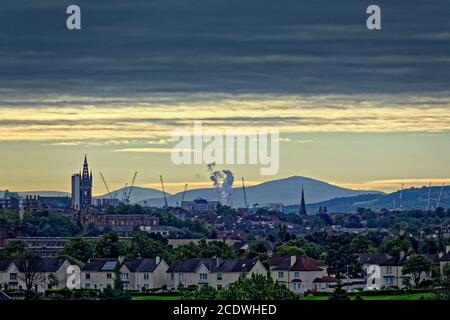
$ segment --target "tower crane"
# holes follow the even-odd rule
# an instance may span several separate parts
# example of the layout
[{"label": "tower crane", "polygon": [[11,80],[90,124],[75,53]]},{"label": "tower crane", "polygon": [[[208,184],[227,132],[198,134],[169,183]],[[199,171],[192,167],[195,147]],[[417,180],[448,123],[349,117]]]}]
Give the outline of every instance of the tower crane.
[{"label": "tower crane", "polygon": [[429,183],[428,196],[427,211],[428,211],[432,208],[430,207],[431,205],[431,182]]},{"label": "tower crane", "polygon": [[100,174],[101,178],[106,189],[108,193],[110,199],[113,200],[113,198],[109,188],[105,179],[102,173],[103,172],[98,173]]},{"label": "tower crane", "polygon": [[165,205],[164,208],[167,208],[168,206],[168,204],[165,191],[164,186],[163,179],[162,175],[160,175],[160,179],[163,193]]},{"label": "tower crane", "polygon": [[249,206],[247,202],[247,198],[246,194],[245,185],[244,179],[242,176],[242,184],[243,192],[245,207],[248,211],[249,207]]},{"label": "tower crane", "polygon": [[126,197],[125,202],[127,204],[129,204],[130,200],[130,198],[134,185],[138,172],[135,172],[130,186],[129,191]]},{"label": "tower crane", "polygon": [[445,185],[445,183],[443,183],[441,189],[438,199],[436,207],[437,209],[440,205],[440,204],[442,197]]},{"label": "tower crane", "polygon": [[182,204],[185,198],[185,196],[187,189],[188,185],[186,182],[182,196],[181,202],[180,205]]}]

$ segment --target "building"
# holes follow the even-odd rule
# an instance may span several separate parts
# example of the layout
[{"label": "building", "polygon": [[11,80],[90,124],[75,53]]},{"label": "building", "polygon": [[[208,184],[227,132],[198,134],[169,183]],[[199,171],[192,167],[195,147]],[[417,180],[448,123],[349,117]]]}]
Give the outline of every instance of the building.
[{"label": "building", "polygon": [[159,257],[151,258],[125,259],[120,269],[120,276],[125,290],[134,290],[143,291],[167,288],[167,277],[166,272],[169,267],[165,260]]},{"label": "building", "polygon": [[207,212],[216,211],[219,204],[219,201],[208,201],[205,199],[199,198],[192,201],[182,201],[181,204],[181,208],[187,211],[192,212]]},{"label": "building", "polygon": [[32,212],[37,212],[45,210],[47,211],[58,212],[58,211],[62,212],[70,209],[71,205],[71,200],[69,196],[63,197],[52,197],[30,196],[27,195],[23,202],[23,207],[25,211]]},{"label": "building", "polygon": [[[79,214],[78,220],[83,227],[86,227],[90,225],[94,225],[101,230],[107,228],[124,236],[128,235],[135,230],[138,229],[151,233],[153,229],[157,229],[159,226],[159,219],[150,214],[116,214],[94,213],[86,213],[88,212]],[[156,230],[155,233],[159,233]]]},{"label": "building", "polygon": [[444,266],[446,265],[450,265],[450,251],[447,252],[447,253],[443,255],[440,259],[440,271],[441,275],[444,275]]},{"label": "building", "polygon": [[0,284],[3,288],[11,290],[16,289],[26,289],[25,278],[28,276],[33,275],[34,281],[32,290],[42,293],[49,289],[61,289],[66,288],[67,276],[66,272],[70,264],[66,259],[48,258],[44,258],[42,259],[34,259],[30,261],[18,259],[8,259],[0,260]]},{"label": "building", "polygon": [[274,212],[278,212],[283,213],[284,211],[284,205],[281,203],[269,203],[268,208],[268,210]]},{"label": "building", "polygon": [[301,197],[301,201],[300,205],[299,214],[300,216],[304,216],[307,215],[306,205],[305,203],[304,190],[302,187]]},{"label": "building", "polygon": [[119,262],[115,259],[90,259],[81,269],[81,287],[88,289],[98,289],[102,290],[106,288],[114,288],[114,274]]},{"label": "building", "polygon": [[[27,252],[34,254],[43,258],[47,258],[56,257],[62,254],[63,250],[66,245],[73,237],[25,237],[21,235],[16,237],[10,237],[4,240],[4,245],[5,245],[12,241],[20,241],[24,242]],[[83,237],[84,240],[90,241],[94,241],[99,239],[99,237]],[[120,237],[119,240],[122,241],[128,241],[132,238],[126,237]],[[0,245],[2,245],[1,241]]]},{"label": "building", "polygon": [[72,194],[72,208],[76,210],[84,210],[92,205],[92,170],[90,173],[88,165],[87,157],[85,156],[82,172],[72,175],[72,179],[71,183],[72,189],[71,196]]},{"label": "building", "polygon": [[9,190],[5,190],[5,191],[2,198],[0,198],[0,209],[6,208],[18,211],[20,210],[20,198],[18,194],[19,193],[11,192]]},{"label": "building", "polygon": [[199,287],[204,285],[208,285],[219,290],[226,287],[242,278],[251,276],[253,274],[267,275],[267,270],[259,260],[246,259],[244,260],[216,258],[194,258],[181,261],[174,261],[167,270],[167,277],[168,289],[177,289],[181,284],[185,287]]},{"label": "building", "polygon": [[115,278],[118,274],[125,290],[136,290],[143,291],[164,288],[167,284],[166,270],[168,269],[167,263],[159,256],[154,258],[122,259],[91,259],[85,264],[81,270],[81,288],[104,290],[106,288],[114,288]]},{"label": "building", "polygon": [[326,269],[326,266],[319,261],[310,257],[298,256],[274,256],[269,259],[270,273],[273,280],[286,286],[293,292],[299,294],[316,290],[319,279],[328,276]]}]

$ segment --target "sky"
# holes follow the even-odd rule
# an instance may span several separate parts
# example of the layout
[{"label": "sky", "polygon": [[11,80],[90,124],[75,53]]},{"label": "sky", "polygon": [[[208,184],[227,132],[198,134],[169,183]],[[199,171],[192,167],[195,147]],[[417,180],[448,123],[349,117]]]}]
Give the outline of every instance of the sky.
[{"label": "sky", "polygon": [[[219,130],[275,128],[280,130],[280,168],[275,176],[260,175],[260,165],[219,165],[216,169],[231,169],[237,178],[244,176],[249,185],[294,175],[311,177],[350,188],[392,191],[402,186],[450,183],[450,8],[447,0],[425,1],[365,1],[233,0],[77,1],[82,13],[82,30],[69,32],[66,27],[66,7],[73,3],[57,0],[3,0],[0,7],[0,188],[20,191],[39,190],[70,191],[70,175],[80,169],[85,153],[94,172],[94,194],[106,192],[98,174],[102,171],[111,189],[122,187],[138,171],[137,185],[159,188],[159,174],[163,175],[169,192],[181,191],[187,181],[191,187],[211,186],[206,165],[174,165],[169,154],[174,145],[169,138],[175,129],[191,130],[194,120],[202,120],[205,127]],[[382,29],[373,31],[366,29],[366,8],[373,3],[381,7]]]}]

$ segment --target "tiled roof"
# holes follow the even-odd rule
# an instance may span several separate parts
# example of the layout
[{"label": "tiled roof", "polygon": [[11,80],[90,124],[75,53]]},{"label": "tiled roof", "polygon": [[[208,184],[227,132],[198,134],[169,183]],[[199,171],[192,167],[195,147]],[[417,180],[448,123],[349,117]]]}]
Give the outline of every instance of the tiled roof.
[{"label": "tiled roof", "polygon": [[114,259],[90,259],[82,268],[81,270],[84,271],[113,271],[117,263],[118,262]]},{"label": "tiled roof", "polygon": [[285,256],[283,257],[273,257],[269,259],[269,263],[273,268],[273,270],[297,271],[322,271],[323,264],[319,261],[315,259],[308,257],[301,256],[297,256],[293,265],[291,266],[291,256]]},{"label": "tiled roof", "polygon": [[132,272],[153,272],[158,265],[158,263],[156,263],[156,258],[141,258],[137,259],[125,259],[124,261],[124,265]]},{"label": "tiled roof", "polygon": [[329,276],[324,276],[320,278],[315,278],[313,281],[313,283],[329,283],[333,282],[333,283],[337,282],[337,279],[333,277]]},{"label": "tiled roof", "polygon": [[[33,268],[38,268],[43,272],[56,272],[66,260],[62,258],[36,258],[35,263]],[[0,271],[6,271],[13,262],[18,268],[20,270],[24,268],[25,260],[17,259],[4,259],[0,261]]]},{"label": "tiled roof", "polygon": [[174,261],[170,266],[167,272],[184,272],[191,273],[195,272],[202,264],[211,272],[249,272],[253,268],[257,261],[250,259],[239,260],[235,259],[206,258],[194,258],[192,259],[188,259],[181,261]]},{"label": "tiled roof", "polygon": [[373,264],[378,265],[388,260],[393,257],[386,254],[382,254],[364,253],[360,253],[362,254],[358,254],[358,261],[362,264]]},{"label": "tiled roof", "polygon": [[450,261],[450,251],[448,252],[444,255],[441,257],[440,261]]}]

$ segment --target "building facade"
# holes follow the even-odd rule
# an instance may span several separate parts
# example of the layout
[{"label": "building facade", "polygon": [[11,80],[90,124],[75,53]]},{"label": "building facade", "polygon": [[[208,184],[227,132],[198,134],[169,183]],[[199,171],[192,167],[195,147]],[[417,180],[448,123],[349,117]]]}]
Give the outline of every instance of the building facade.
[{"label": "building facade", "polygon": [[73,210],[84,210],[92,205],[92,170],[90,173],[88,165],[87,157],[85,156],[82,172],[72,175],[71,187],[72,202],[71,202]]}]

